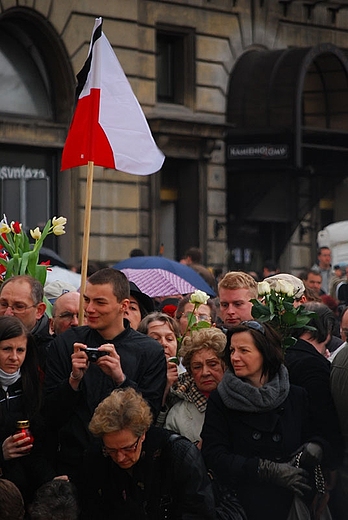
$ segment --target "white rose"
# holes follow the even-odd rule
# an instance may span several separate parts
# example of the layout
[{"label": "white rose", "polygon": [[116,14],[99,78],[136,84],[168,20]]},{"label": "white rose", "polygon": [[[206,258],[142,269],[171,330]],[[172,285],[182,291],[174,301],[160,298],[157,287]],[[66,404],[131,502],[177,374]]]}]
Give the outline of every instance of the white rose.
[{"label": "white rose", "polygon": [[288,282],[284,280],[279,280],[280,290],[281,293],[291,297],[292,296],[294,295],[294,289],[292,285]]},{"label": "white rose", "polygon": [[200,290],[196,290],[195,292],[191,294],[189,301],[190,303],[197,304],[206,304],[209,298],[209,297],[205,292]]},{"label": "white rose", "polygon": [[258,292],[259,296],[263,296],[267,294],[270,294],[270,285],[267,281],[263,281],[258,283]]}]

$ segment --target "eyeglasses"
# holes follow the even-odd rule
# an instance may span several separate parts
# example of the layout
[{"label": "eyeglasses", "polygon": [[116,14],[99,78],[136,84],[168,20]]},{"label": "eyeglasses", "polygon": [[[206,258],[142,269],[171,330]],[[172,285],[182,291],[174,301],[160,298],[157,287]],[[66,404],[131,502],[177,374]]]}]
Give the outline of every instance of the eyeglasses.
[{"label": "eyeglasses", "polygon": [[[196,319],[196,321],[204,321],[211,322],[211,316],[210,316],[206,314],[194,314],[194,316]],[[182,314],[186,319],[190,319],[193,313],[191,312],[186,312]]]},{"label": "eyeglasses", "polygon": [[72,321],[76,315],[77,320],[79,316],[79,314],[77,313],[72,313],[67,311],[53,317],[57,317],[68,321]]},{"label": "eyeglasses", "polygon": [[0,311],[5,311],[9,308],[11,309],[14,314],[19,314],[23,313],[30,308],[36,307],[39,304],[34,304],[29,306],[23,303],[14,303],[13,305],[9,305],[9,303],[4,300],[0,300]]},{"label": "eyeglasses", "polygon": [[264,335],[265,335],[265,330],[264,326],[260,323],[256,321],[252,320],[247,320],[249,321],[242,321],[240,325],[246,326],[247,327],[253,330],[260,332]]},{"label": "eyeglasses", "polygon": [[138,437],[134,444],[130,446],[118,449],[110,448],[103,446],[102,450],[103,454],[106,458],[108,456],[117,455],[118,453],[122,453],[124,454],[128,453],[132,453],[136,451],[141,437],[142,436]]}]

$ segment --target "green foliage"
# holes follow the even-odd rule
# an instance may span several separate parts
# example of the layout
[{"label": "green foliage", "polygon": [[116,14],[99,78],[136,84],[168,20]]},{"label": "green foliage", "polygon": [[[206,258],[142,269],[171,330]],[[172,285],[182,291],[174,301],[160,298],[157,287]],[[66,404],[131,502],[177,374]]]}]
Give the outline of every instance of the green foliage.
[{"label": "green foliage", "polygon": [[292,336],[294,329],[298,329],[303,328],[307,330],[316,330],[307,324],[317,314],[308,310],[302,305],[294,307],[295,297],[270,289],[267,294],[262,294],[262,301],[255,299],[250,300],[253,305],[251,313],[255,319],[263,323],[267,322],[279,333],[282,339],[282,346],[283,350],[296,343],[296,339]]}]

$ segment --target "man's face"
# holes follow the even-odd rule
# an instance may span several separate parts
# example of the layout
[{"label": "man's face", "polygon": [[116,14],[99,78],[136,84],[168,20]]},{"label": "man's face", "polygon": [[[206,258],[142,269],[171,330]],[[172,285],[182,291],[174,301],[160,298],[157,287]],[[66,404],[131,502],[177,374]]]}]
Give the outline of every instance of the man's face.
[{"label": "man's face", "polygon": [[250,301],[251,297],[249,289],[245,288],[233,289],[219,288],[220,312],[220,316],[226,328],[230,328],[239,325],[242,321],[251,320],[252,318],[251,312],[252,304]]},{"label": "man's face", "polygon": [[41,318],[45,311],[45,304],[41,302],[37,304],[34,303],[31,294],[31,287],[29,282],[18,280],[8,282],[2,289],[0,295],[0,315],[15,316],[19,318],[26,327],[30,330],[35,326],[37,321]]},{"label": "man's face", "polygon": [[343,341],[347,341],[348,339],[348,311],[344,312],[341,322],[340,331],[341,329],[341,337]]},{"label": "man's face", "polygon": [[132,431],[128,429],[107,433],[103,435],[104,453],[111,457],[111,458],[121,469],[129,469],[137,463],[141,455],[142,445],[146,435],[144,434],[137,438]]},{"label": "man's face", "polygon": [[304,282],[307,287],[311,289],[317,294],[319,294],[321,286],[322,280],[322,279],[321,275],[313,273],[308,273],[307,280]]},{"label": "man's face", "polygon": [[73,327],[78,325],[79,302],[80,298],[79,293],[75,292],[71,292],[61,295],[56,301],[54,307],[54,315],[52,318],[52,328],[54,333],[58,335],[66,331],[68,328]]},{"label": "man's face", "polygon": [[119,302],[113,292],[112,286],[110,283],[93,285],[87,282],[84,297],[84,308],[86,319],[86,323],[93,329],[98,330],[103,337],[107,339],[112,339],[115,335],[113,335],[115,328],[120,327],[123,323],[123,319],[124,313],[127,308],[129,303],[128,299]]},{"label": "man's face", "polygon": [[322,249],[318,256],[319,266],[323,269],[329,269],[331,264],[331,253],[330,249],[326,248]]}]

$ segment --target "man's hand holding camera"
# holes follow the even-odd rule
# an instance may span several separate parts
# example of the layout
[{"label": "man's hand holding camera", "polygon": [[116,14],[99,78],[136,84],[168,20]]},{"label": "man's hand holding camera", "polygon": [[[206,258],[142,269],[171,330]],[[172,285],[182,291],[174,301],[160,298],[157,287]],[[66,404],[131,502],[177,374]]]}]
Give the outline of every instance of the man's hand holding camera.
[{"label": "man's hand holding camera", "polygon": [[104,344],[99,347],[87,347],[87,345],[80,343],[74,343],[74,352],[71,357],[72,361],[72,371],[70,375],[69,382],[71,386],[74,390],[78,390],[79,384],[88,368],[90,362],[92,362],[99,366],[104,373],[112,378],[117,386],[121,385],[125,381],[125,376],[122,370],[120,357],[117,353],[113,344],[109,343]]}]

